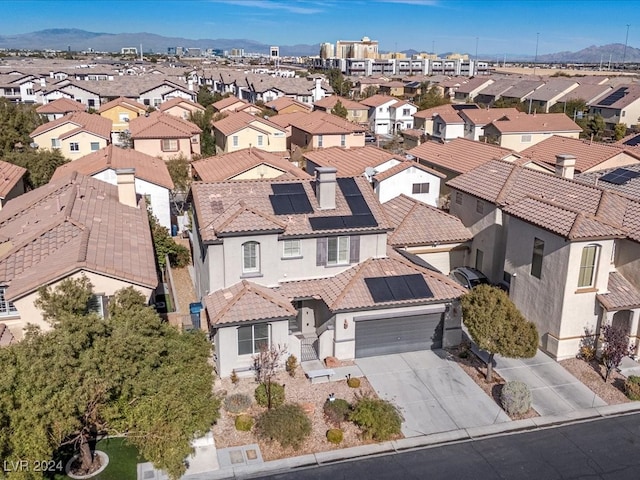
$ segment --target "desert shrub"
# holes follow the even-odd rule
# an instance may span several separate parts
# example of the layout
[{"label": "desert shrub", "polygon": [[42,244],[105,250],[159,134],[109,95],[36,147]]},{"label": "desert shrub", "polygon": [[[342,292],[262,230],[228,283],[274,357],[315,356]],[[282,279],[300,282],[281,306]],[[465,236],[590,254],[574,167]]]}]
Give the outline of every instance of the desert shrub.
[{"label": "desert shrub", "polygon": [[282,447],[291,447],[298,449],[306,437],[310,435],[312,428],[311,421],[300,406],[296,404],[287,404],[265,411],[257,421],[256,428],[258,435],[266,439],[278,441]]},{"label": "desert shrub", "polygon": [[252,417],[248,415],[244,414],[236,417],[235,422],[235,426],[236,430],[241,431],[250,431],[253,425],[254,421]]},{"label": "desert shrub", "polygon": [[365,396],[359,397],[357,401],[349,415],[349,419],[361,428],[365,439],[371,439],[379,441],[387,440],[393,436],[401,433],[401,424],[403,419],[397,408],[389,402],[384,400]]},{"label": "desert shrub", "polygon": [[640,376],[630,375],[625,381],[625,390],[627,397],[631,400],[635,401],[640,400]]},{"label": "desert shrub", "polygon": [[343,399],[335,399],[332,401],[326,401],[323,407],[323,411],[326,418],[329,423],[339,426],[343,421],[347,420],[349,413],[351,409],[349,402]]},{"label": "desert shrub", "polygon": [[225,409],[229,412],[235,414],[241,413],[247,410],[252,404],[252,400],[250,396],[239,393],[235,393],[237,394],[232,394],[225,397],[224,402]]},{"label": "desert shrub", "polygon": [[[276,383],[271,383],[270,389],[271,393],[271,407],[276,408],[284,404],[285,396],[285,390],[284,386]],[[257,402],[260,406],[267,407],[268,405],[267,384],[261,383],[255,390],[255,397]]]},{"label": "desert shrub", "polygon": [[236,369],[232,370],[230,377],[231,382],[235,385],[239,383],[239,379],[240,380],[235,370]]},{"label": "desert shrub", "polygon": [[344,435],[342,430],[338,429],[331,429],[326,432],[326,437],[329,442],[334,444],[338,444],[342,442]]},{"label": "desert shrub", "polygon": [[589,345],[582,345],[579,350],[578,357],[579,358],[587,362],[590,362],[595,359],[596,354],[596,350],[593,346]]},{"label": "desert shrub", "polygon": [[360,379],[355,377],[350,377],[347,379],[347,383],[350,388],[359,388],[361,383]]},{"label": "desert shrub", "polygon": [[532,397],[529,387],[525,383],[518,381],[511,381],[504,384],[501,393],[501,402],[504,409],[509,415],[521,415],[527,413],[531,407]]},{"label": "desert shrub", "polygon": [[295,374],[298,364],[297,358],[294,355],[290,355],[287,360],[285,366],[287,372],[288,372],[291,377],[295,377]]}]

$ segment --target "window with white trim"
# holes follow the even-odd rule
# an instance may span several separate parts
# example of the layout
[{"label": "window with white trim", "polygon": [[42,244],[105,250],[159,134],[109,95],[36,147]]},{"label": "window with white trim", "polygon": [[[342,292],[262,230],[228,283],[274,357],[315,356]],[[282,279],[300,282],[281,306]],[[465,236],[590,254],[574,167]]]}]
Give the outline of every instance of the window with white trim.
[{"label": "window with white trim", "polygon": [[328,238],[327,249],[327,265],[334,265],[349,264],[349,236],[342,236],[340,237],[332,237]]},{"label": "window with white trim", "polygon": [[599,247],[598,245],[588,245],[583,248],[581,256],[581,260],[579,273],[578,286],[580,288],[592,287],[594,284]]},{"label": "window with white trim", "polygon": [[232,143],[233,147],[237,147],[239,142],[238,136],[233,136],[232,139]]},{"label": "window with white trim", "polygon": [[161,145],[162,151],[170,151],[168,152],[178,151],[178,140],[176,139],[162,139],[161,141]]},{"label": "window with white trim", "polygon": [[100,149],[100,145],[99,142],[91,142],[90,145],[91,151],[98,151]]},{"label": "window with white trim", "polygon": [[270,331],[268,323],[260,323],[262,324],[257,324],[238,327],[238,355],[252,355],[260,352],[261,347],[266,346],[268,347],[270,343]]},{"label": "window with white trim", "polygon": [[286,258],[301,257],[301,248],[299,239],[291,239],[289,240],[284,240],[283,245],[283,257]]},{"label": "window with white trim", "polygon": [[425,194],[429,193],[429,183],[414,183],[412,186],[412,194]]},{"label": "window with white trim", "polygon": [[260,271],[260,246],[258,242],[253,241],[249,241],[242,245],[242,273],[256,273]]},{"label": "window with white trim", "polygon": [[79,144],[76,142],[71,142],[70,145],[70,151],[73,152],[79,152]]},{"label": "window with white trim", "polygon": [[51,141],[51,147],[56,149],[60,148],[61,144],[59,139],[57,138],[52,138]]},{"label": "window with white trim", "polygon": [[5,291],[6,287],[0,287],[0,316],[13,316],[17,315],[17,310],[13,303],[6,300]]},{"label": "window with white trim", "polygon": [[257,140],[257,146],[261,147],[262,145],[263,147],[263,135],[258,135]]}]

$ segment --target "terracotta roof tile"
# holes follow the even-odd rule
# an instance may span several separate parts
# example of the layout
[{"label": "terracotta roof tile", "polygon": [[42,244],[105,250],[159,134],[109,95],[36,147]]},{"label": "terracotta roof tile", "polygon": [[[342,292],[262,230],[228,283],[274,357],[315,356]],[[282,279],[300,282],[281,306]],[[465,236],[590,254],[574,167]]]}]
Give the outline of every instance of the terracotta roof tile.
[{"label": "terracotta roof tile", "polygon": [[46,104],[40,106],[36,108],[36,112],[40,114],[65,114],[73,112],[84,111],[86,109],[85,105],[81,103],[71,99],[63,97],[55,100]]},{"label": "terracotta roof tile", "polygon": [[608,287],[608,293],[598,294],[597,298],[607,311],[615,311],[636,308],[640,308],[640,292],[623,276],[617,272],[612,272],[609,274]]},{"label": "terracotta roof tile", "polygon": [[269,121],[283,128],[290,127],[293,122],[309,114],[311,111],[299,111],[295,112],[275,115],[269,118]]},{"label": "terracotta roof tile", "polygon": [[337,175],[341,177],[349,177],[362,175],[367,167],[375,168],[393,159],[400,161],[404,160],[403,156],[377,147],[368,145],[363,147],[356,147],[347,149],[339,147],[331,147],[320,150],[304,152],[303,157],[318,166],[327,167],[335,167],[337,170]]},{"label": "terracotta roof tile", "polygon": [[111,134],[112,121],[97,114],[90,114],[83,111],[78,111],[66,115],[58,119],[46,123],[36,128],[29,136],[32,138],[62,125],[69,124],[76,127],[60,135],[60,138],[67,138],[81,132],[88,132],[93,134],[110,140]]},{"label": "terracotta roof tile", "polygon": [[314,105],[326,111],[330,111],[336,105],[339,100],[347,110],[363,110],[368,111],[369,107],[358,102],[342,97],[336,95],[332,95],[324,98],[314,103]]},{"label": "terracotta roof tile", "polygon": [[495,120],[490,124],[503,134],[524,133],[543,133],[566,132],[581,132],[583,129],[564,113],[530,114],[522,113],[514,116],[510,115]]},{"label": "terracotta roof tile", "polygon": [[313,135],[318,134],[341,134],[362,133],[366,131],[365,127],[361,126],[337,116],[321,111],[314,111],[306,115],[295,118],[291,121],[291,126]]},{"label": "terracotta roof tile", "polygon": [[121,96],[100,106],[97,113],[102,113],[115,107],[121,106],[140,113],[144,113],[148,107],[134,100]]},{"label": "terracotta roof tile", "polygon": [[445,175],[419,163],[420,162],[409,160],[405,160],[400,163],[388,169],[374,175],[374,178],[377,182],[381,182],[401,172],[411,168],[415,168],[422,171],[430,174],[440,178],[446,178],[446,175]]},{"label": "terracotta roof tile", "polygon": [[248,102],[234,96],[229,96],[218,101],[212,104],[212,107],[216,110],[220,111],[221,110],[229,107],[237,103],[239,107],[240,106],[245,106]]},{"label": "terracotta roof tile", "polygon": [[360,101],[361,104],[370,107],[378,107],[385,104],[390,102],[395,103],[401,100],[392,96],[377,94]]},{"label": "terracotta roof tile", "polygon": [[265,104],[265,106],[277,112],[286,108],[293,106],[300,111],[310,112],[313,109],[308,105],[288,97],[280,97]]},{"label": "terracotta roof tile", "polygon": [[158,108],[162,113],[169,109],[176,106],[184,106],[191,111],[193,109],[204,112],[205,108],[201,105],[184,98],[180,97],[175,97],[160,104]]},{"label": "terracotta roof tile", "polygon": [[214,123],[213,124],[213,128],[219,131],[226,136],[228,136],[246,128],[252,127],[265,132],[265,127],[270,127],[282,132],[285,133],[284,129],[278,125],[266,119],[242,111],[232,113],[226,117]]},{"label": "terracotta roof tile", "polygon": [[130,121],[129,126],[132,139],[148,139],[171,138],[189,138],[195,135],[202,133],[201,129],[193,123],[175,116],[166,114],[158,111],[156,111],[147,116],[141,116]]},{"label": "terracotta roof tile", "polygon": [[607,96],[602,96],[596,101],[592,103],[592,106],[600,106],[607,109],[621,109],[625,108],[640,99],[640,85],[634,84],[628,84],[624,85],[620,85],[612,90],[611,94],[620,88],[625,88],[627,89],[623,96],[613,103],[606,105],[601,104],[600,102],[607,98]]},{"label": "terracotta roof tile", "polygon": [[464,109],[459,111],[459,115],[470,123],[476,125],[485,125],[493,121],[506,115],[518,115],[519,111],[514,108],[492,108],[488,109]]},{"label": "terracotta roof tile", "polygon": [[626,165],[622,167],[617,167],[579,174],[574,177],[576,181],[583,183],[600,187],[607,190],[620,193],[620,194],[640,200],[640,177],[632,178],[626,182],[621,184],[615,184],[599,180],[605,175],[621,168],[631,171],[636,172],[640,174],[640,163],[632,165]]},{"label": "terracotta roof tile", "polygon": [[4,199],[23,177],[27,171],[25,168],[0,160],[0,199]]},{"label": "terracotta roof tile", "polygon": [[431,119],[437,114],[446,113],[457,113],[457,110],[450,104],[447,104],[419,111],[412,115],[414,118]]}]

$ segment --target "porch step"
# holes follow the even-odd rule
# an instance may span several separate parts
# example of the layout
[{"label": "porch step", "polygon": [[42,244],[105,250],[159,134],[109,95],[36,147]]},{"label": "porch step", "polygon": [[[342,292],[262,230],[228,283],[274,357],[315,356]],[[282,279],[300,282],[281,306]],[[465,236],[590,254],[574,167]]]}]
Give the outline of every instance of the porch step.
[{"label": "porch step", "polygon": [[316,336],[305,335],[301,340],[301,362],[307,361],[318,360],[318,355],[317,351],[318,345],[318,337]]}]

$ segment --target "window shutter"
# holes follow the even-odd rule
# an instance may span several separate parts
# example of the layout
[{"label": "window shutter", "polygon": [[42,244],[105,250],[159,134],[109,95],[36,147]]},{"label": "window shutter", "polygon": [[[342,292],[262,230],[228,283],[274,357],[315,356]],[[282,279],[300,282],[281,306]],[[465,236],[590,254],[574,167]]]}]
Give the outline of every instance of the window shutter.
[{"label": "window shutter", "polygon": [[360,260],[360,236],[356,235],[350,237],[350,252],[349,263],[358,263]]},{"label": "window shutter", "polygon": [[328,240],[325,236],[325,238],[317,238],[316,266],[322,266],[326,265],[327,261],[327,252]]}]

